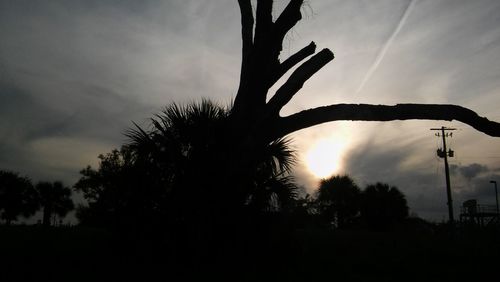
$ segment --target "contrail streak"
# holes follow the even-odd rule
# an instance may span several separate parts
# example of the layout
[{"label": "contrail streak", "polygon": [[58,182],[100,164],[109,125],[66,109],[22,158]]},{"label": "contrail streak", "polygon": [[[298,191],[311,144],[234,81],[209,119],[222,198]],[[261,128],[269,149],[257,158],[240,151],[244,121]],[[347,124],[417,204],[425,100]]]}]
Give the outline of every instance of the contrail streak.
[{"label": "contrail streak", "polygon": [[364,78],[358,88],[355,94],[359,94],[362,90],[367,82],[371,77],[378,67],[380,63],[386,54],[390,46],[399,32],[402,28],[410,14],[417,0],[411,0],[399,22],[397,26],[382,48],[379,52],[374,62],[366,74]]}]

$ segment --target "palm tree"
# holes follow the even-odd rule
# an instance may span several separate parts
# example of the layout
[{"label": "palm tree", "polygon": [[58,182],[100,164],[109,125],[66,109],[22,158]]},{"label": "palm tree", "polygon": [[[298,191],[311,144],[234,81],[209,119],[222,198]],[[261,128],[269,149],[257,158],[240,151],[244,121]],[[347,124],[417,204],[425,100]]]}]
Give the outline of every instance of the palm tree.
[{"label": "palm tree", "polygon": [[22,177],[13,172],[0,170],[0,217],[9,225],[21,215],[28,217],[33,215],[38,208],[38,204],[35,191],[31,182],[31,180],[26,177]]},{"label": "palm tree", "polygon": [[368,185],[362,194],[361,218],[372,227],[385,229],[405,219],[408,215],[408,208],[406,199],[403,193],[396,187],[383,183],[375,183],[377,184]]},{"label": "palm tree", "polygon": [[[132,152],[135,164],[142,169],[149,179],[157,179],[156,185],[163,191],[159,205],[163,208],[162,219],[168,230],[166,236],[178,246],[185,246],[186,250],[182,254],[195,257],[233,250],[233,244],[239,244],[249,251],[261,242],[264,234],[271,228],[279,228],[275,219],[279,219],[282,214],[277,212],[289,209],[297,195],[297,189],[292,178],[289,174],[295,159],[288,139],[278,139],[268,142],[252,139],[246,139],[233,131],[228,109],[204,99],[201,103],[193,103],[183,106],[173,104],[168,106],[151,120],[151,127],[144,129],[138,126],[126,132],[131,141],[126,145]],[[232,234],[231,239],[226,236]]]},{"label": "palm tree", "polygon": [[319,212],[328,222],[332,222],[339,228],[343,227],[352,222],[359,213],[360,190],[352,178],[347,175],[335,176],[321,180],[317,194],[317,203]]},{"label": "palm tree", "polygon": [[239,206],[246,205],[263,209],[276,209],[297,196],[292,178],[288,176],[294,160],[293,150],[289,149],[290,141],[286,139],[278,139],[269,143],[261,143],[236,140],[228,125],[229,110],[205,99],[200,103],[194,103],[184,106],[172,104],[150,121],[152,126],[148,131],[137,126],[126,133],[131,140],[129,146],[135,153],[137,161],[147,164],[148,170],[157,172],[164,181],[164,185],[181,199],[176,200],[185,207],[214,206]]},{"label": "palm tree", "polygon": [[62,182],[57,181],[52,183],[50,182],[40,182],[36,184],[35,189],[37,192],[40,203],[43,208],[43,226],[51,226],[51,219],[54,215],[58,215],[60,217],[64,217],[70,211],[74,209],[74,205],[71,196],[71,189],[64,186]]},{"label": "palm tree", "polygon": [[130,222],[140,213],[152,217],[161,217],[171,222],[196,221],[207,217],[236,216],[239,210],[246,209],[256,211],[275,211],[287,209],[297,195],[293,178],[289,175],[295,158],[288,139],[278,139],[269,143],[235,142],[234,135],[228,129],[229,110],[208,100],[184,105],[171,104],[160,113],[152,118],[149,127],[143,129],[137,125],[125,133],[130,141],[120,149],[105,155],[99,155],[100,163],[98,169],[87,168],[81,171],[82,177],[75,185],[75,189],[82,192],[88,203],[88,207],[80,207],[77,215],[82,215],[81,220],[104,224]]}]

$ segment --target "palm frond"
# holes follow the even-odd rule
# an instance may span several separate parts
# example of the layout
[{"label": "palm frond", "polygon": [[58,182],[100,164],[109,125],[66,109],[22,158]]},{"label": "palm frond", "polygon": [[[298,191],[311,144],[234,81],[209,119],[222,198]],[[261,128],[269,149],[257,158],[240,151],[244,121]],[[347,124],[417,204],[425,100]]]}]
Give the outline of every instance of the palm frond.
[{"label": "palm frond", "polygon": [[271,169],[274,174],[279,174],[283,172],[288,173],[291,171],[293,166],[296,162],[296,157],[294,152],[291,148],[291,143],[290,139],[282,138],[276,140],[272,142],[267,146],[263,152],[263,156],[267,159],[263,160]]}]

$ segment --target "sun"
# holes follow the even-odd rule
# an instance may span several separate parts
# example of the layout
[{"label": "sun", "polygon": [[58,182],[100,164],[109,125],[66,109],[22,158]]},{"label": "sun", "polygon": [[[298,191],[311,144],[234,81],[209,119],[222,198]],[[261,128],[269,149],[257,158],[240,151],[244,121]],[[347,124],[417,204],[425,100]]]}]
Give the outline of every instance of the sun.
[{"label": "sun", "polygon": [[308,169],[312,174],[319,178],[325,178],[339,172],[342,168],[343,156],[347,148],[348,143],[346,139],[331,137],[327,138],[319,139],[306,154],[305,159]]}]

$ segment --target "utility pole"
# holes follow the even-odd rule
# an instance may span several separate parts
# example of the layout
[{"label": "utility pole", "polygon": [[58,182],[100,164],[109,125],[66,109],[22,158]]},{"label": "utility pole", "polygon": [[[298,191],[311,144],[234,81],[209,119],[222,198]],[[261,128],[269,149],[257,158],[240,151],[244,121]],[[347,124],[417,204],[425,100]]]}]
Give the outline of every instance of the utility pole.
[{"label": "utility pole", "polygon": [[443,149],[437,149],[437,154],[440,158],[444,158],[445,168],[446,185],[447,193],[447,201],[449,216],[449,222],[452,226],[454,224],[454,220],[453,209],[451,189],[450,180],[448,160],[448,156],[453,157],[455,153],[451,149],[447,150],[446,143],[446,137],[450,136],[451,137],[453,133],[446,133],[446,131],[450,131],[457,130],[454,128],[448,128],[444,127],[438,128],[432,128],[429,130],[438,130],[442,133],[435,133],[438,137],[442,136]]}]

